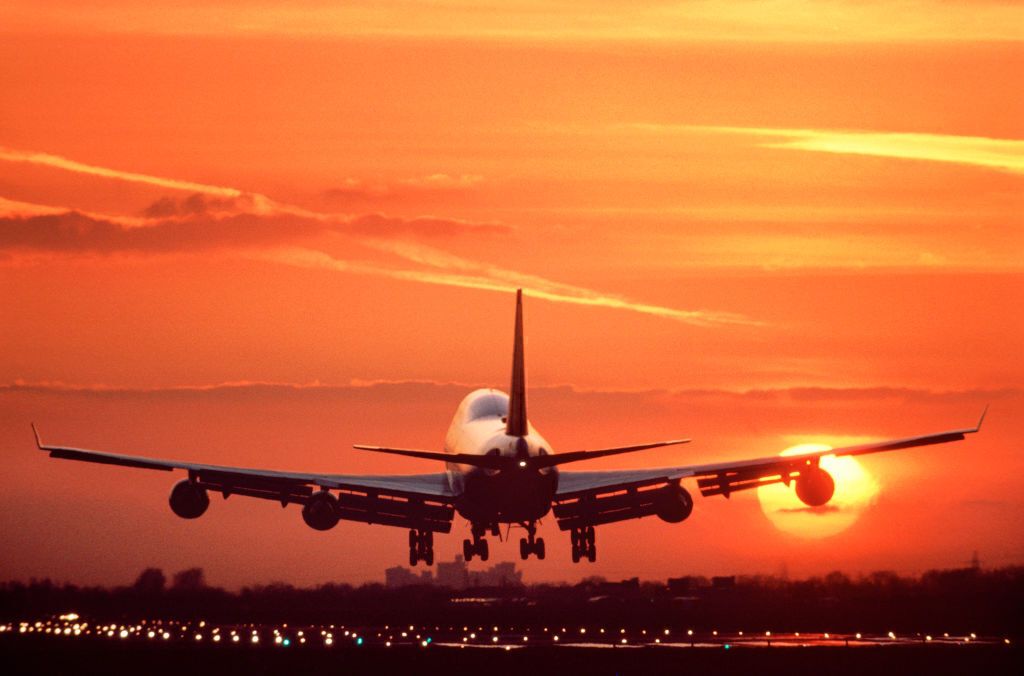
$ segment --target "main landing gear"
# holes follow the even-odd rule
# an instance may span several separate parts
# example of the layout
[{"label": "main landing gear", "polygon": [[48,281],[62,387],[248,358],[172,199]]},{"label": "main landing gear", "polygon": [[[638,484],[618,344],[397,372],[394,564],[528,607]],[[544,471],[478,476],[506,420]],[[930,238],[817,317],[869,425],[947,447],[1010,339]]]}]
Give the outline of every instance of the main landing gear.
[{"label": "main landing gear", "polygon": [[499,534],[498,524],[492,524],[488,526],[477,523],[472,523],[472,533],[473,537],[472,541],[466,538],[463,542],[463,555],[466,562],[471,562],[474,556],[479,556],[481,561],[487,561],[489,557],[489,548],[488,543],[484,536],[489,529],[496,538]]},{"label": "main landing gear", "polygon": [[528,559],[531,553],[536,555],[539,560],[545,559],[545,544],[543,538],[536,538],[536,526],[535,522],[530,522],[524,525],[528,533],[528,538],[520,538],[520,555],[522,560]]},{"label": "main landing gear", "polygon": [[423,561],[428,567],[434,564],[433,538],[433,532],[428,530],[416,530],[414,529],[409,531],[409,561],[411,566],[415,566],[419,561]]},{"label": "main landing gear", "polygon": [[596,562],[596,557],[595,530],[593,526],[574,528],[571,532],[572,554],[572,561],[577,564],[584,556],[591,562]]}]

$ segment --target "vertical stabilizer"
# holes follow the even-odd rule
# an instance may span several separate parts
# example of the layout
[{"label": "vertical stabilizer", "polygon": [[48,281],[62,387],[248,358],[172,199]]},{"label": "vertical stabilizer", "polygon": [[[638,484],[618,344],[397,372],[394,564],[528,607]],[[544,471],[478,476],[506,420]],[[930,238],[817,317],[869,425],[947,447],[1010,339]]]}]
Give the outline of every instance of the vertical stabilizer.
[{"label": "vertical stabilizer", "polygon": [[525,373],[523,338],[522,300],[522,291],[520,288],[517,292],[512,374],[510,390],[510,404],[506,427],[507,435],[523,437],[527,435],[527,419]]}]

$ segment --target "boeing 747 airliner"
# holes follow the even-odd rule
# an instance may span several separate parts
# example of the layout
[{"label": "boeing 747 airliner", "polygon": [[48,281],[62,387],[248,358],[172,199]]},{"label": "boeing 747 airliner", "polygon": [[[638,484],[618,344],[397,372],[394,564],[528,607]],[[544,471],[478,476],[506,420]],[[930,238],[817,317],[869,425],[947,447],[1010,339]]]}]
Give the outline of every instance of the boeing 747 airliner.
[{"label": "boeing 747 airliner", "polygon": [[444,463],[444,472],[414,475],[346,475],[272,471],[156,459],[43,444],[36,430],[36,445],[52,457],[162,471],[185,470],[188,476],[174,485],[168,502],[175,515],[190,520],[207,512],[210,492],[275,500],[283,505],[300,504],[305,524],[316,530],[331,530],[341,519],[399,527],[409,530],[409,563],[433,565],[433,533],[449,533],[456,513],[470,523],[472,538],[463,541],[464,559],[489,559],[487,533],[499,538],[501,523],[523,526],[527,535],[520,540],[520,557],[545,559],[545,540],[536,536],[538,521],[552,511],[560,529],[571,533],[572,561],[596,560],[595,526],[653,515],[673,524],[686,520],[693,510],[693,500],[682,480],[693,480],[702,496],[724,495],[773,483],[792,485],[799,499],[809,506],[823,506],[833,497],[834,479],[818,463],[823,456],[850,456],[956,441],[980,430],[982,419],[976,427],[787,456],[773,456],[689,466],[602,471],[560,471],[561,465],[689,442],[685,438],[612,448],[556,453],[528,420],[523,342],[522,291],[517,292],[510,393],[485,388],[470,393],[462,400],[448,429],[443,452],[360,445],[356,449],[413,457]]}]

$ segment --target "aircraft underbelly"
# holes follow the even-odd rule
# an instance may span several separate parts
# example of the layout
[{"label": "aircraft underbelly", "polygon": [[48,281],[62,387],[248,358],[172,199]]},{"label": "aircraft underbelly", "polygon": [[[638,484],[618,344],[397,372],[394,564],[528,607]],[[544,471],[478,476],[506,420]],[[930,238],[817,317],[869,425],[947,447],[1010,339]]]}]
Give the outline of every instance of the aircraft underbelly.
[{"label": "aircraft underbelly", "polygon": [[456,504],[456,508],[465,519],[480,522],[507,522],[530,521],[540,519],[550,511],[553,496],[557,487],[557,472],[552,471],[547,473],[526,472],[489,475],[485,472],[473,472],[464,477],[463,494]]}]

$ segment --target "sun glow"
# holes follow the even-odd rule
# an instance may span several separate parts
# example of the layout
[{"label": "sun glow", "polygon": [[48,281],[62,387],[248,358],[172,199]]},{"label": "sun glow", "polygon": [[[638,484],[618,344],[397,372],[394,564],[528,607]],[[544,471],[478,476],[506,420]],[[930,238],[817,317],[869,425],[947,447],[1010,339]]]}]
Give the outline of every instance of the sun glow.
[{"label": "sun glow", "polygon": [[[783,531],[806,538],[822,538],[838,534],[853,525],[863,511],[873,503],[879,491],[879,484],[854,457],[823,456],[819,466],[828,472],[835,480],[835,493],[828,503],[820,507],[808,507],[797,498],[794,489],[778,483],[758,488],[758,498],[763,511],[776,527]],[[830,450],[831,446],[820,444],[800,444],[784,450],[781,455],[785,456],[821,450]]]}]

